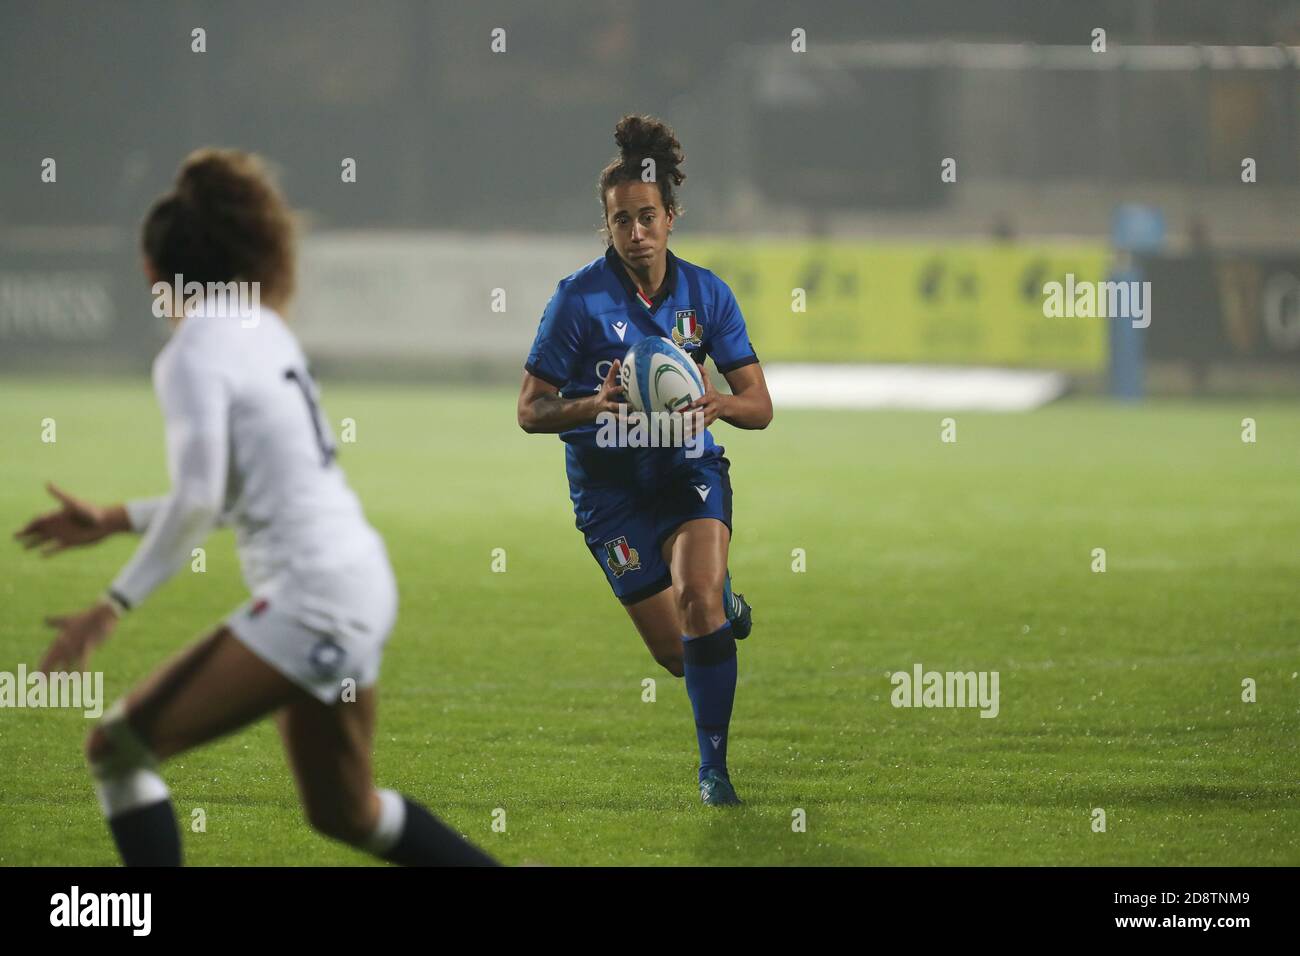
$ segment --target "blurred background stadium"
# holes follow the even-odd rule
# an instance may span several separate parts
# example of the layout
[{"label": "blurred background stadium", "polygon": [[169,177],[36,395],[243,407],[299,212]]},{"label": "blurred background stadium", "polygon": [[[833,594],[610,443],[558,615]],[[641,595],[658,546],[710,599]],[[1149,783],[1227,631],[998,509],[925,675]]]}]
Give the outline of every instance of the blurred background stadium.
[{"label": "blurred background stadium", "polygon": [[[796,14],[779,2],[462,4],[313,2],[309,3],[5,4],[0,12],[0,96],[5,132],[0,158],[0,368],[143,370],[166,330],[149,316],[136,250],[138,221],[190,148],[209,143],[254,149],[272,159],[307,226],[296,327],[326,376],[502,379],[516,375],[554,281],[601,252],[594,181],[623,112],[655,112],[674,123],[686,147],[688,179],[676,250],[714,268],[736,290],[764,362],[924,363],[1060,370],[1084,390],[1296,390],[1300,357],[1300,1],[1156,0],[818,3]],[[1110,382],[1112,340],[1104,320],[1043,320],[1042,285],[1067,273],[1098,280],[1120,266],[1154,279],[1154,326],[1121,349],[1142,353],[1122,382]],[[489,51],[491,30],[506,29],[506,53]],[[44,158],[57,161],[57,183],[41,182]],[[805,30],[807,53],[791,52],[793,28]],[[791,289],[805,290],[806,312],[791,311]],[[955,183],[940,179],[943,159],[955,159]],[[343,183],[343,160],[356,161],[356,183]],[[1256,182],[1242,182],[1243,159],[1254,160]],[[194,27],[204,29],[206,52],[194,52]],[[505,290],[505,311],[493,311],[493,289]],[[1105,29],[1105,52],[1093,51],[1095,28]]]}]

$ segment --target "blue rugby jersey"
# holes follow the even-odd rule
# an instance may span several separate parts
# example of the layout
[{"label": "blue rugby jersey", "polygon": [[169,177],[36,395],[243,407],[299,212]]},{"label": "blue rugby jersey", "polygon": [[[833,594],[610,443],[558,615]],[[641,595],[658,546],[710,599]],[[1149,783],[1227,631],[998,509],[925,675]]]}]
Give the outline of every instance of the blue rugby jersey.
[{"label": "blue rugby jersey", "polygon": [[[729,287],[711,271],[682,260],[668,250],[665,281],[653,300],[647,300],[636,287],[611,244],[604,255],[559,282],[545,310],[524,369],[555,386],[566,399],[595,394],[614,359],[622,359],[634,344],[651,335],[671,338],[700,364],[710,355],[722,374],[758,362],[737,302]],[[593,422],[561,433],[562,440],[578,447],[595,448],[598,426]],[[705,452],[717,447],[711,435],[705,434]]]}]

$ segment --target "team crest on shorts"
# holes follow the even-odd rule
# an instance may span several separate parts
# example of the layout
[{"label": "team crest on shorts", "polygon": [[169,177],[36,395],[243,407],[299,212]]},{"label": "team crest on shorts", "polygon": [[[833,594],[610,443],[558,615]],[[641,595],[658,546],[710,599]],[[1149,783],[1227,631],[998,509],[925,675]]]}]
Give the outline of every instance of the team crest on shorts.
[{"label": "team crest on shorts", "polygon": [[639,570],[641,566],[638,553],[635,549],[630,547],[625,536],[623,536],[605,543],[608,556],[607,564],[616,578],[620,578],[625,572]]},{"label": "team crest on shorts", "polygon": [[673,341],[680,347],[691,345],[700,346],[702,342],[702,325],[696,320],[696,309],[680,310],[675,312],[675,321],[672,336]]},{"label": "team crest on shorts", "polygon": [[344,649],[335,641],[328,636],[322,638],[313,648],[309,654],[309,660],[314,669],[323,676],[332,676],[337,673],[346,656]]}]

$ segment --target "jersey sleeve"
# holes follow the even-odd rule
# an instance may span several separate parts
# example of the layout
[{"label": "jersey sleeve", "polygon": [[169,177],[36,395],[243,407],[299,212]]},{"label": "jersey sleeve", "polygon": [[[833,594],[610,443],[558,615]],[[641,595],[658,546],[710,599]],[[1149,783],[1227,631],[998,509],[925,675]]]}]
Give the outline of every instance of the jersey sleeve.
[{"label": "jersey sleeve", "polygon": [[[153,497],[127,500],[124,504],[130,526],[130,530],[139,534],[146,532],[153,518],[167,499],[166,495]],[[224,525],[229,523],[231,516],[229,512],[223,512],[217,521],[217,525]]]},{"label": "jersey sleeve", "polygon": [[137,533],[144,533],[160,508],[166,502],[166,495],[157,497],[127,500],[124,505],[131,526],[131,530]]},{"label": "jersey sleeve", "polygon": [[724,374],[759,361],[751,344],[744,319],[734,295],[726,284],[718,280],[713,323],[715,328],[709,331],[708,352],[713,358],[718,370]]},{"label": "jersey sleeve", "polygon": [[581,321],[584,314],[580,298],[561,282],[547,304],[525,366],[527,372],[559,388],[572,379],[582,347],[582,330]]},{"label": "jersey sleeve", "polygon": [[224,504],[228,456],[228,429],[229,393],[221,374],[200,356],[176,354],[159,370],[156,385],[164,416],[171,489],[167,495],[127,510],[133,526],[139,525],[144,532],[136,551],[111,586],[111,593],[129,607],[137,606],[190,559],[192,549],[200,545],[217,522]]}]

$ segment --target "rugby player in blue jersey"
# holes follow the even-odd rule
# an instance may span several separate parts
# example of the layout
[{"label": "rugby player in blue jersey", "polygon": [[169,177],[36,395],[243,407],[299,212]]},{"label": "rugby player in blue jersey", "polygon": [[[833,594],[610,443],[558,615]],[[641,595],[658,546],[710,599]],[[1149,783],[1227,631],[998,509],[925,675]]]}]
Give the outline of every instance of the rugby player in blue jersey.
[{"label": "rugby player in blue jersey", "polygon": [[[675,257],[667,244],[680,209],[674,190],[683,182],[681,147],[670,127],[651,117],[624,116],[615,128],[619,154],[600,172],[599,192],[608,247],[605,254],[560,282],[546,308],[526,364],[517,410],[518,424],[528,433],[559,433],[565,443],[567,470],[577,526],[654,658],[674,676],[684,677],[694,713],[700,755],[699,788],[705,805],[739,804],[726,767],[727,740],[737,677],[735,640],[749,636],[752,612],[740,594],[732,594],[727,566],[732,527],[732,498],[728,461],[708,433],[693,457],[686,448],[601,447],[597,416],[620,411],[620,361],[630,347],[647,336],[669,336],[699,363],[706,394],[689,408],[699,413],[705,428],[719,419],[738,428],[765,429],[772,417],[771,397],[731,289],[712,272]],[[710,355],[733,393],[721,394],[710,383],[703,363]]]}]

